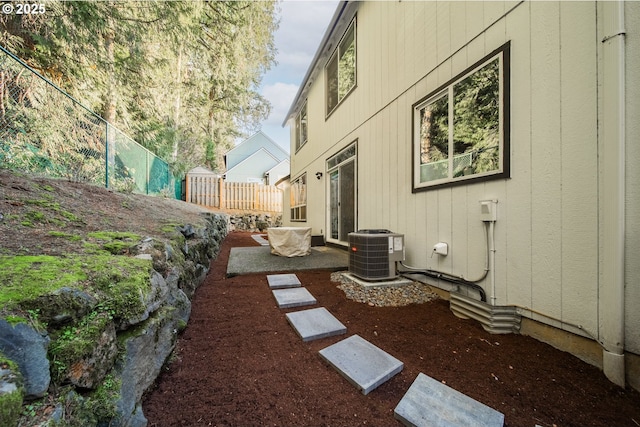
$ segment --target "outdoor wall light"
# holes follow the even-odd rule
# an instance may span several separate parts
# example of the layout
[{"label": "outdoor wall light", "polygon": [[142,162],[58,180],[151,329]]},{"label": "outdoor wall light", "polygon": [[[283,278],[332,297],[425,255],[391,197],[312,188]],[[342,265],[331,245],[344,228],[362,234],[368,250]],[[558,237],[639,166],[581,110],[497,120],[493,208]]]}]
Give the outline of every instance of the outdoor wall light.
[{"label": "outdoor wall light", "polygon": [[322,178],[323,174],[322,172],[316,172],[316,174],[315,174],[317,179],[320,180]]}]

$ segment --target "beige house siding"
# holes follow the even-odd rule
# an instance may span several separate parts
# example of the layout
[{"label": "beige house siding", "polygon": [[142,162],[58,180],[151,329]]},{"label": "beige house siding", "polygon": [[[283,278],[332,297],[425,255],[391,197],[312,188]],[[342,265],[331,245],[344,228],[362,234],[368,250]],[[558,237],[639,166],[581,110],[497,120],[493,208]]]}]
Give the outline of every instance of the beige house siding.
[{"label": "beige house siding", "polygon": [[[495,267],[496,305],[519,305],[524,316],[601,342],[601,289],[603,240],[602,229],[602,183],[599,177],[602,144],[598,133],[607,113],[601,104],[603,6],[595,2],[426,2],[361,2],[357,10],[357,88],[325,119],[324,76],[319,72],[308,93],[309,142],[292,156],[292,177],[308,172],[308,224],[317,233],[326,234],[327,177],[315,180],[315,171],[326,172],[325,160],[357,139],[358,143],[357,172],[357,228],[386,228],[405,235],[407,264],[439,270],[473,279],[483,273],[486,247],[479,200],[498,199],[498,219],[495,225],[496,261]],[[412,193],[412,105],[508,41],[510,45],[510,145],[511,178],[475,183]],[[638,33],[638,4],[627,3],[627,139],[626,350],[640,354],[640,271],[640,254],[638,168],[640,130],[638,126],[640,90],[638,72],[640,68]],[[432,246],[440,240],[449,244],[448,257],[431,256]],[[490,298],[491,290],[488,279],[481,283]]]},{"label": "beige house siding", "polygon": [[[627,2],[625,15],[628,21],[624,24],[627,28],[626,65],[626,82],[627,86],[626,119],[626,218],[625,276],[626,292],[625,320],[626,328],[625,333],[627,350],[640,355],[640,292],[640,169],[638,165],[640,158],[640,32],[631,30],[640,28],[640,2]],[[640,388],[640,369],[636,373],[636,388]]]}]

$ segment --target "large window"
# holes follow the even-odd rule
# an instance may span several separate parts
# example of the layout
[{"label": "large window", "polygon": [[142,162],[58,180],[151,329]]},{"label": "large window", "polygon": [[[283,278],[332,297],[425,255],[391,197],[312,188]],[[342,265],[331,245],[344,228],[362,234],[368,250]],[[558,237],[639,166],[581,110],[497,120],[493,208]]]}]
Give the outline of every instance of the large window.
[{"label": "large window", "polygon": [[499,178],[509,177],[508,147],[509,111],[507,91],[509,80],[508,43],[413,106],[414,122],[414,170],[413,185],[414,191],[478,179]]},{"label": "large window", "polygon": [[295,127],[296,134],[295,137],[295,151],[299,150],[307,141],[307,105],[306,100],[300,112],[296,118]]},{"label": "large window", "polygon": [[345,97],[349,94],[356,84],[356,52],[355,19],[349,27],[325,68],[327,94],[327,110],[326,112],[328,116]]},{"label": "large window", "polygon": [[306,213],[307,201],[307,196],[306,173],[292,181],[291,186],[290,195],[291,217],[291,221],[306,221],[307,217]]}]

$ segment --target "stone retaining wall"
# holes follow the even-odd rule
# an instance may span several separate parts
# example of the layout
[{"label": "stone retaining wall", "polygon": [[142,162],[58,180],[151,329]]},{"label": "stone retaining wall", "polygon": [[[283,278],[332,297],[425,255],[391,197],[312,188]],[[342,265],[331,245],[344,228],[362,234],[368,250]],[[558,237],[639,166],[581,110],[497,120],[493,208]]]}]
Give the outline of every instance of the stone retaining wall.
[{"label": "stone retaining wall", "polygon": [[229,214],[229,231],[265,232],[268,227],[278,227],[282,226],[282,214],[258,213],[245,213],[243,214]]},{"label": "stone retaining wall", "polygon": [[[223,240],[230,228],[231,221],[226,214],[206,214],[202,224],[195,226],[188,224],[176,229],[183,235],[170,242],[147,237],[131,250],[136,257],[151,260],[153,265],[148,292],[140,295],[144,309],[139,315],[129,318],[120,318],[117,313],[97,315],[95,320],[101,320],[102,332],[89,355],[74,363],[70,374],[64,379],[64,388],[49,376],[50,363],[47,349],[56,343],[45,330],[35,329],[27,323],[11,324],[0,317],[0,361],[6,356],[19,367],[19,372],[0,367],[0,425],[13,426],[19,413],[5,410],[12,395],[4,390],[18,390],[19,396],[36,402],[48,393],[55,407],[49,408],[45,423],[88,426],[107,425],[114,427],[146,427],[147,422],[142,411],[141,397],[153,384],[175,347],[178,332],[186,326],[191,310],[191,299],[196,289],[203,281],[209,269],[210,261],[218,255]],[[101,312],[94,299],[78,297],[79,291],[62,289],[52,293],[51,298],[62,301],[61,295],[71,295],[73,304],[61,305],[61,313],[72,312],[71,318],[81,319],[88,311]],[[106,380],[110,378],[112,397],[98,405],[102,408],[116,408],[108,419],[96,412],[95,392]],[[252,228],[263,226],[271,221],[271,217],[252,215],[235,220],[235,224]],[[33,335],[38,338],[25,356],[24,341]],[[11,402],[19,412],[23,400],[16,400],[15,405]],[[56,389],[65,390],[64,394],[55,397]],[[80,305],[83,313],[75,312]],[[80,299],[83,304],[76,304]]]}]

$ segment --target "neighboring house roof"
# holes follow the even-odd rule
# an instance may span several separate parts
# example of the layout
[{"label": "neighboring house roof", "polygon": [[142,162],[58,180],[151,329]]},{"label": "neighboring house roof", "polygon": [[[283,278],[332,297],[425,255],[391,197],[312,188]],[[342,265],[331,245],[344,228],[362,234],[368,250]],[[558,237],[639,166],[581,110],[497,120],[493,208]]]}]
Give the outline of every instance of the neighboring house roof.
[{"label": "neighboring house roof", "polygon": [[265,175],[268,175],[274,171],[279,169],[283,166],[286,165],[287,171],[288,171],[290,167],[290,163],[288,159],[285,159],[277,164],[273,167],[267,171],[266,170]]},{"label": "neighboring house roof", "polygon": [[231,170],[261,148],[270,153],[278,162],[289,158],[288,152],[261,131],[259,131],[230,150],[224,155],[227,171]]},{"label": "neighboring house roof", "polygon": [[[272,154],[267,149],[261,148],[238,163],[230,169],[225,172],[225,176],[231,174],[239,172],[249,167],[254,171],[256,171],[255,164],[258,163],[264,163],[268,169],[272,168],[276,165],[280,163],[279,159]],[[259,172],[259,176],[263,176],[265,172]]]},{"label": "neighboring house roof", "polygon": [[338,5],[331,20],[315,55],[307,71],[282,125],[284,127],[290,119],[294,117],[296,113],[301,107],[313,82],[318,75],[333,52],[340,38],[350,23],[358,7],[358,2],[348,1],[341,1]]},{"label": "neighboring house roof", "polygon": [[219,176],[220,175],[216,173],[207,168],[200,166],[199,166],[192,169],[187,172],[187,175],[215,175]]},{"label": "neighboring house roof", "polygon": [[290,174],[283,177],[276,182],[275,183],[274,185],[277,187],[288,181],[290,181]]}]

